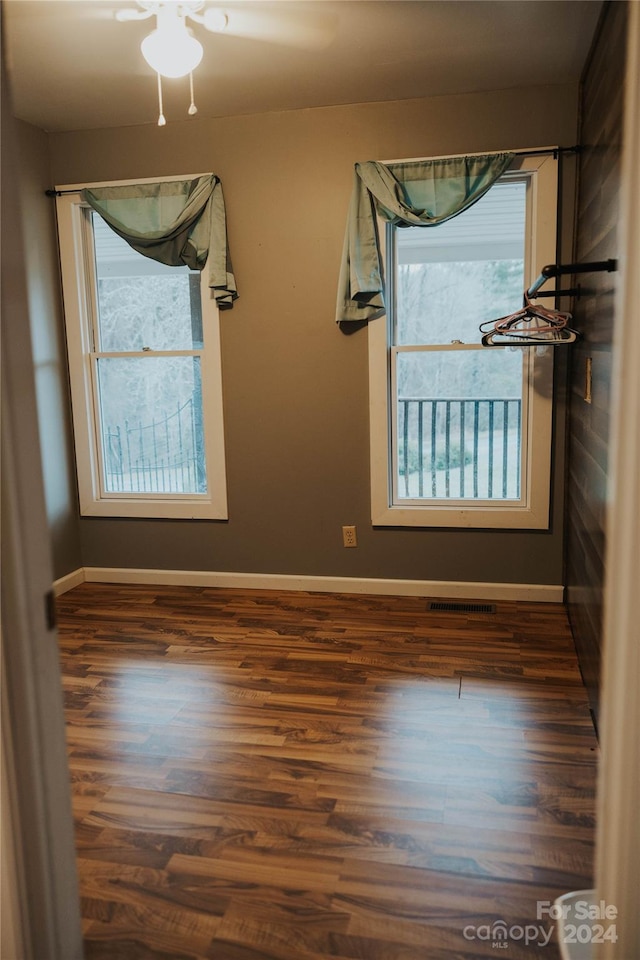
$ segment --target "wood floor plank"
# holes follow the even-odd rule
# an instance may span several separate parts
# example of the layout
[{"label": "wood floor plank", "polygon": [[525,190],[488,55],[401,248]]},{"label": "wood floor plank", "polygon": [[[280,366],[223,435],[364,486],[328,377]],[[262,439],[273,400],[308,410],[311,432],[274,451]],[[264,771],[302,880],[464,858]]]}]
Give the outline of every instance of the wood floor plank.
[{"label": "wood floor plank", "polygon": [[[597,745],[564,609],[559,605],[497,602],[495,615],[431,612],[422,598],[203,588],[82,584],[59,598],[59,638],[67,720],[69,760],[87,960],[476,960],[497,955],[494,945],[473,932],[499,922],[509,929],[536,922],[536,902],[592,885]],[[555,936],[546,946],[526,945],[515,937],[507,944],[510,960],[535,956],[559,960]]]}]

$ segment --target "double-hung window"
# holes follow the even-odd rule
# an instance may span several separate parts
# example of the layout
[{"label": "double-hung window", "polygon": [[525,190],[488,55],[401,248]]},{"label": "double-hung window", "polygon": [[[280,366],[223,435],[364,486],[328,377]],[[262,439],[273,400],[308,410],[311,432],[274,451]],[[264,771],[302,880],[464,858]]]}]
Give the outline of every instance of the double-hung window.
[{"label": "double-hung window", "polygon": [[58,224],[74,430],[81,514],[92,516],[221,519],[227,518],[218,309],[202,273],[185,266],[168,266],[140,254],[114,232],[94,210],[82,200],[79,191],[58,196]]},{"label": "double-hung window", "polygon": [[517,158],[481,199],[459,215],[437,226],[415,227],[379,223],[380,235],[384,237],[387,315],[369,322],[372,518],[374,525],[547,528],[549,512],[553,348],[540,347],[484,347],[478,325],[520,309],[524,292],[546,263],[555,262],[557,163],[552,154]]}]

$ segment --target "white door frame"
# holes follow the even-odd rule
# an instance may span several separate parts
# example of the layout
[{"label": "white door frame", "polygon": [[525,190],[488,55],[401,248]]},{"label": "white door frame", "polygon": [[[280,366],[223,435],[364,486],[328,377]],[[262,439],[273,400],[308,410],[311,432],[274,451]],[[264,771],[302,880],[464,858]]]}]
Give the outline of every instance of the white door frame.
[{"label": "white door frame", "polygon": [[617,943],[605,943],[596,949],[595,956],[604,960],[640,957],[640,912],[637,905],[640,882],[640,687],[640,178],[638,173],[640,152],[640,2],[631,2],[629,6],[628,47],[624,119],[619,263],[620,269],[615,318],[612,429],[612,449],[608,501],[601,726],[596,873],[597,898],[616,908]]},{"label": "white door frame", "polygon": [[17,185],[19,181],[15,127],[8,95],[3,59],[1,91],[2,260],[1,281],[2,350],[1,362],[2,520],[2,606],[1,613],[2,725],[2,909],[1,956],[15,960],[82,960],[82,943],[58,647],[46,601],[52,585],[52,564],[41,467],[34,376]]}]

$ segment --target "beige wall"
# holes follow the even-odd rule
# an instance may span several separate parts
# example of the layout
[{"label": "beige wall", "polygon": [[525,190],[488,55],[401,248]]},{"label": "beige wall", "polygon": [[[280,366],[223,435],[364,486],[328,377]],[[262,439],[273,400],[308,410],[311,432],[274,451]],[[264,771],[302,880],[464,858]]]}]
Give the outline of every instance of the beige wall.
[{"label": "beige wall", "polygon": [[[575,143],[577,88],[573,85],[386,103],[362,104],[209,120],[169,121],[167,127],[145,126],[50,135],[52,181],[57,184],[214,171],[222,178],[227,205],[230,243],[241,298],[232,311],[222,314],[223,368],[230,520],[226,522],[176,522],[88,519],[81,520],[82,560],[85,565],[455,580],[560,583],[562,579],[562,539],[563,403],[559,403],[556,429],[553,526],[551,532],[371,529],[369,503],[367,349],[366,330],[345,337],[334,324],[336,286],[354,161],[411,157]],[[358,549],[342,548],[341,524],[358,525]]]}]

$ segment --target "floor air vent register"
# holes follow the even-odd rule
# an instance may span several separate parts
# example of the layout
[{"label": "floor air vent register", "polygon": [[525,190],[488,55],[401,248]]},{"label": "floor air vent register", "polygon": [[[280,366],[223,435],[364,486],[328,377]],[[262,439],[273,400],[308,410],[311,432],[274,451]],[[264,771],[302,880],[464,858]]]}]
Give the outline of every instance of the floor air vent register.
[{"label": "floor air vent register", "polygon": [[494,604],[445,601],[429,601],[427,604],[427,611],[440,612],[473,613],[496,613],[496,608]]}]

